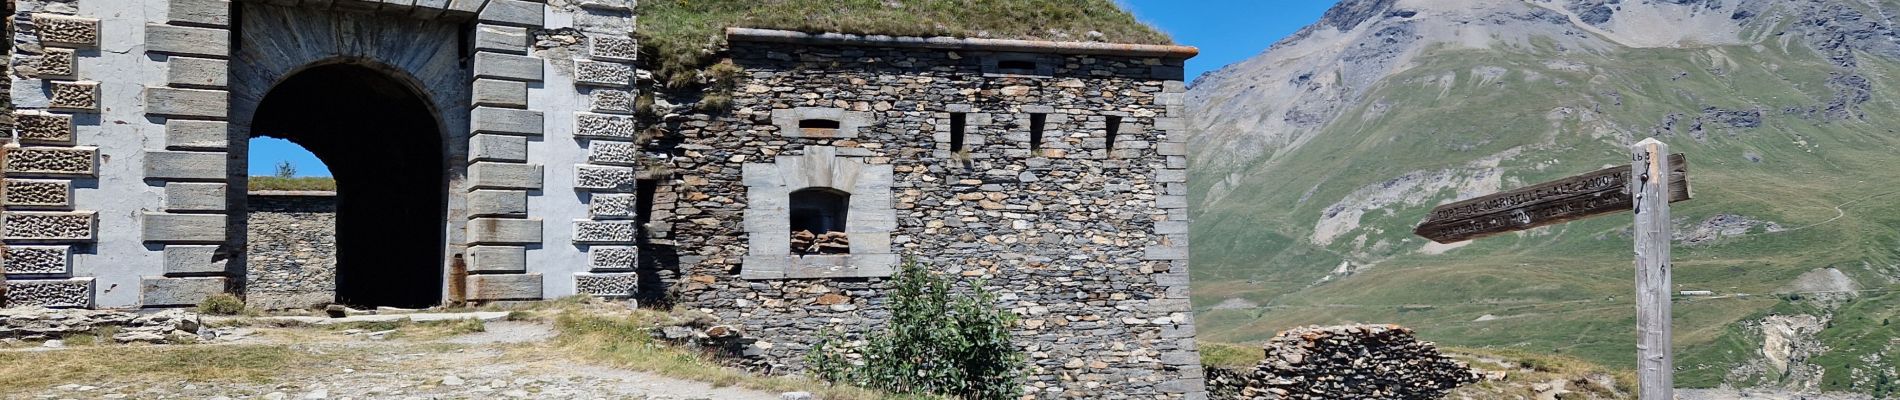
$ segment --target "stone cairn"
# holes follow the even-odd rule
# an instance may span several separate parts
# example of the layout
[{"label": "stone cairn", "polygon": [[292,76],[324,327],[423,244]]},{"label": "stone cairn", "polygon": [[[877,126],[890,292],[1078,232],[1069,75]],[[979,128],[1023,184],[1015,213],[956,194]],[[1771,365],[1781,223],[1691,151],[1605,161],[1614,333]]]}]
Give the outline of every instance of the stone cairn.
[{"label": "stone cairn", "polygon": [[792,232],[791,243],[792,249],[795,254],[844,254],[849,253],[849,238],[845,232],[826,232],[822,234],[816,234],[808,230],[800,230]]},{"label": "stone cairn", "polygon": [[133,313],[120,311],[75,309],[51,309],[39,307],[0,308],[0,340],[56,340],[71,336],[85,334],[107,326],[117,326],[122,329],[111,337],[117,342],[146,342],[151,343],[188,342],[198,338],[202,324],[198,315],[178,309],[170,309],[153,313]]},{"label": "stone cairn", "polygon": [[1444,357],[1432,343],[1417,340],[1412,330],[1394,325],[1350,325],[1327,327],[1312,326],[1284,331],[1264,346],[1266,358],[1251,371],[1237,371],[1209,368],[1208,383],[1214,399],[1272,400],[1369,399],[1438,399],[1457,386],[1479,381],[1482,377],[1463,363]]}]

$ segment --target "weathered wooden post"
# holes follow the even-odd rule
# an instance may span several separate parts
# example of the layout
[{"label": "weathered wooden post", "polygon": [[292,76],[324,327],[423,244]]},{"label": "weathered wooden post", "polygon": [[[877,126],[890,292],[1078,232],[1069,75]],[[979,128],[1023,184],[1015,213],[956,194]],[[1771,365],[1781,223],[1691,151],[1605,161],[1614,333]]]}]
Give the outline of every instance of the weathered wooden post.
[{"label": "weathered wooden post", "polygon": [[1453,243],[1628,210],[1635,210],[1636,298],[1638,312],[1639,390],[1642,399],[1673,400],[1673,357],[1671,351],[1671,283],[1669,260],[1672,236],[1668,203],[1691,200],[1687,161],[1683,154],[1669,155],[1667,145],[1652,138],[1630,146],[1632,162],[1630,167],[1613,167],[1527,187],[1438,206],[1415,229],[1414,233],[1439,243]]},{"label": "weathered wooden post", "polygon": [[1633,199],[1635,216],[1634,241],[1639,342],[1638,376],[1640,399],[1673,400],[1673,356],[1671,350],[1671,279],[1670,255],[1672,235],[1669,207],[1670,197],[1670,181],[1665,163],[1668,146],[1652,137],[1631,146],[1632,158],[1631,177],[1629,189]]}]

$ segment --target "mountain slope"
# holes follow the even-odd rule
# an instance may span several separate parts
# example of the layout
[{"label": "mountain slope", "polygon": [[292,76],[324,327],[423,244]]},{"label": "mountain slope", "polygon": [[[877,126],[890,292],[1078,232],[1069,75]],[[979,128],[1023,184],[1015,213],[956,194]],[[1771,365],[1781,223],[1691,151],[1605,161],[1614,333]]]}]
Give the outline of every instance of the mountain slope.
[{"label": "mountain slope", "polygon": [[1209,74],[1192,85],[1194,239],[1196,304],[1210,340],[1258,341],[1283,328],[1307,323],[1394,322],[1416,326],[1429,338],[1455,345],[1503,347],[1576,356],[1611,365],[1632,365],[1635,335],[1628,216],[1610,216],[1460,244],[1435,246],[1409,232],[1434,205],[1628,162],[1626,144],[1655,135],[1689,156],[1696,200],[1676,204],[1678,243],[1675,259],[1677,290],[1709,290],[1717,296],[1681,298],[1675,306],[1680,383],[1686,386],[1744,385],[1881,392],[1894,376],[1887,320],[1900,296],[1886,293],[1900,277],[1900,132],[1900,105],[1894,98],[1900,64],[1893,26],[1900,2],[1844,0],[1347,0],[1315,24],[1256,57]]}]

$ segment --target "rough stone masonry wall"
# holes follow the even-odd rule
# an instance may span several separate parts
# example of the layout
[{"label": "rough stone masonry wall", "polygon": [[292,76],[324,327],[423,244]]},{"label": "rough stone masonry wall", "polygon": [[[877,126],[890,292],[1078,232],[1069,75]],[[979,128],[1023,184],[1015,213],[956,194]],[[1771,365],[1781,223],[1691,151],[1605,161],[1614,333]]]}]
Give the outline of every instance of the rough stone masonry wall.
[{"label": "rough stone masonry wall", "polygon": [[1216,370],[1209,382],[1215,400],[1321,400],[1344,399],[1438,399],[1460,385],[1477,382],[1481,377],[1466,365],[1441,354],[1431,342],[1418,341],[1412,330],[1394,325],[1348,325],[1325,327],[1314,326],[1292,329],[1281,333],[1264,345],[1265,358],[1252,369],[1243,371]]},{"label": "rough stone masonry wall", "polygon": [[248,268],[246,301],[249,306],[265,309],[298,308],[334,302],[337,264],[336,251],[337,198],[334,192],[252,192],[248,200],[247,233],[248,241],[246,255]]},{"label": "rough stone masonry wall", "polygon": [[[842,331],[845,339],[860,339],[884,325],[890,258],[860,259],[841,270],[799,265],[796,260],[771,266],[750,264],[760,255],[780,255],[782,200],[748,198],[748,193],[781,193],[772,187],[790,182],[852,181],[851,212],[852,252],[881,246],[970,283],[980,278],[1001,295],[998,307],[1022,316],[1013,337],[1028,356],[1026,392],[1036,398],[1205,398],[1187,291],[1184,137],[1181,133],[1182,59],[1071,55],[992,54],[985,51],[760,43],[734,39],[729,56],[743,71],[729,114],[677,123],[679,176],[650,226],[670,228],[686,276],[674,290],[681,304],[709,311],[758,341],[744,351],[781,371],[802,369],[804,352],[827,331]],[[833,135],[808,135],[780,126],[800,115],[839,118],[844,129]],[[984,75],[1000,59],[1037,59],[1040,71],[1025,76]],[[953,154],[948,145],[951,112],[967,112],[967,155]],[[1031,113],[1048,114],[1042,154],[1032,154],[1028,141]],[[855,215],[879,204],[858,202],[864,196],[884,202],[890,221],[857,221]],[[1114,144],[1106,141],[1110,116],[1122,119]],[[887,231],[888,243],[862,243],[878,231]],[[803,279],[835,272],[852,278]]]}]

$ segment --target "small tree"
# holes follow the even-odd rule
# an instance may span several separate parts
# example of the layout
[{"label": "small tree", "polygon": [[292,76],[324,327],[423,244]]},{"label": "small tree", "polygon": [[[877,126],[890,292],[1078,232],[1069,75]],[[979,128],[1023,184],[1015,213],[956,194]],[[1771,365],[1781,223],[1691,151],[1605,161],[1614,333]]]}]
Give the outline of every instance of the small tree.
[{"label": "small tree", "polygon": [[276,166],[275,176],[281,178],[291,178],[295,177],[297,171],[294,165],[288,161],[281,161]]},{"label": "small tree", "polygon": [[952,282],[911,260],[904,263],[890,290],[891,318],[885,330],[876,333],[860,351],[864,360],[862,365],[853,365],[829,337],[814,346],[807,358],[813,372],[824,379],[899,393],[948,395],[964,399],[1014,399],[1019,395],[1023,354],[1009,340],[1015,316],[996,307],[996,297],[985,288],[982,281],[973,282],[968,294],[952,294]]}]

